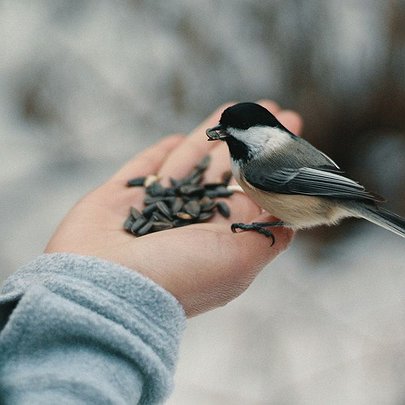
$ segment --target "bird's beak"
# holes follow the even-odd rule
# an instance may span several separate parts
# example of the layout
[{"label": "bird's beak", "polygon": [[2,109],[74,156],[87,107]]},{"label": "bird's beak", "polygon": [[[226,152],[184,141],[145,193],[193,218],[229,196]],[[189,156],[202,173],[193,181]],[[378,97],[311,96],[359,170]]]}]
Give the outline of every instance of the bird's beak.
[{"label": "bird's beak", "polygon": [[227,139],[227,135],[222,132],[221,134],[221,127],[222,126],[218,125],[216,127],[210,128],[206,130],[206,134],[208,137],[208,141],[223,140]]}]

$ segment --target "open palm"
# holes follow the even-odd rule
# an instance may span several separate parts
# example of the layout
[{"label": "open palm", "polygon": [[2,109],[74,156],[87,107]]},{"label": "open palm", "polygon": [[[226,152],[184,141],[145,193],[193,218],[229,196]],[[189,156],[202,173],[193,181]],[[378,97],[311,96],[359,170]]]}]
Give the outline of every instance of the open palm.
[{"label": "open palm", "polygon": [[[225,144],[206,141],[205,130],[218,122],[221,113],[226,106],[222,106],[188,136],[174,135],[168,137],[138,155],[104,184],[78,202],[65,218],[48,244],[45,252],[68,252],[93,256],[119,263],[148,277],[173,294],[183,306],[187,315],[192,316],[227,303],[245,290],[261,269],[287,247],[293,236],[293,231],[283,228],[274,228],[276,242],[272,247],[270,240],[254,232],[232,233],[230,227],[233,222],[262,221],[268,219],[268,214],[263,214],[260,208],[243,194],[237,193],[227,200],[231,210],[231,217],[226,219],[217,214],[208,222],[163,231],[136,238],[124,231],[122,226],[131,205],[143,209],[144,190],[137,188],[127,188],[126,183],[129,178],[158,173],[162,178],[162,183],[168,183],[169,177],[179,178],[187,174],[207,153],[213,158],[204,178],[208,182],[219,181],[223,172],[229,169],[229,155]],[[301,121],[297,114],[289,111],[281,111],[275,103],[263,100],[262,105],[271,110],[285,126],[295,132],[300,131]]]}]

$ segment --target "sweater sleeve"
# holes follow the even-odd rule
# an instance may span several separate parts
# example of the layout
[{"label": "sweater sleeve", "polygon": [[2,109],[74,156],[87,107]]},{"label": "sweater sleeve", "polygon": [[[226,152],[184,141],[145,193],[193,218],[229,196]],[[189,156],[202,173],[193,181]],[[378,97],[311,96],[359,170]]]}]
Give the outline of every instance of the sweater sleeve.
[{"label": "sweater sleeve", "polygon": [[0,295],[0,403],[9,404],[150,404],[161,403],[171,391],[180,337],[185,325],[185,317],[182,307],[172,295],[150,280],[122,266],[95,258],[62,253],[42,255],[18,271],[5,282]]}]

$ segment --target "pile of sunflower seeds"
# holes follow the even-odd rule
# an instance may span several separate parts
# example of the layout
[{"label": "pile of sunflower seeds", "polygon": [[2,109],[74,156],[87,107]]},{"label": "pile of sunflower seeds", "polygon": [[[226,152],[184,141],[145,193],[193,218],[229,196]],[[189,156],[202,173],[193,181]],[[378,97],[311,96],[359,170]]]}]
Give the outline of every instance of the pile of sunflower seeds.
[{"label": "pile of sunflower seeds", "polygon": [[206,221],[213,217],[216,211],[227,219],[230,215],[229,206],[223,201],[216,201],[215,198],[229,198],[233,193],[232,187],[228,187],[232,176],[231,172],[225,172],[222,177],[222,181],[218,183],[210,183],[202,184],[204,173],[210,164],[210,157],[206,156],[187,176],[181,179],[170,178],[171,187],[165,187],[161,185],[157,176],[153,175],[131,179],[127,183],[127,187],[144,187],[146,192],[144,200],[145,207],[140,211],[134,207],[130,207],[130,213],[124,224],[124,230],[136,236],[142,236],[153,232],[160,231]]}]

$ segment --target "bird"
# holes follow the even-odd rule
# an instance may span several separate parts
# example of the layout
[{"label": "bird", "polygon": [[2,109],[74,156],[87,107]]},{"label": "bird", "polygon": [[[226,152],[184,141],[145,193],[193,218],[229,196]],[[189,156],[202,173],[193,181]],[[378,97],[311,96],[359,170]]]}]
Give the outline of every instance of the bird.
[{"label": "bird", "polygon": [[361,185],[348,177],[332,159],[301,137],[297,136],[280,123],[272,113],[261,105],[251,102],[244,102],[230,106],[223,111],[217,126],[205,130],[209,141],[225,141],[229,149],[232,174],[245,193],[258,205],[277,219],[271,222],[235,223],[230,226],[233,232],[252,230],[271,238],[275,242],[272,227],[283,226],[296,230],[310,228],[321,225],[336,225],[344,218],[351,217],[362,218],[382,227],[400,236],[405,238],[405,219],[380,206],[386,200],[377,194],[368,191]]}]

